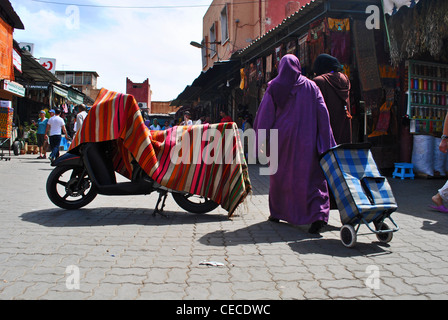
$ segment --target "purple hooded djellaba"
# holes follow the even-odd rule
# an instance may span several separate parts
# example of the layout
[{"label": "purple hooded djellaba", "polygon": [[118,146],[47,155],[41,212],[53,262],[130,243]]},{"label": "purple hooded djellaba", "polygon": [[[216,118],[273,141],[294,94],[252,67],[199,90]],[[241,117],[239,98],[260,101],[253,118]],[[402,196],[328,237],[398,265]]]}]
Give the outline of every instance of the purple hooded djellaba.
[{"label": "purple hooded djellaba", "polygon": [[328,111],[321,93],[315,83],[302,75],[300,63],[296,56],[287,53],[280,61],[278,76],[268,83],[268,87],[258,110],[253,127],[258,135],[261,129],[278,129],[278,171],[270,177],[269,201],[270,217],[274,220],[283,220],[295,225],[304,225],[322,221],[326,224],[328,220],[330,207],[328,186],[319,163],[319,155],[336,145],[330,124]]}]

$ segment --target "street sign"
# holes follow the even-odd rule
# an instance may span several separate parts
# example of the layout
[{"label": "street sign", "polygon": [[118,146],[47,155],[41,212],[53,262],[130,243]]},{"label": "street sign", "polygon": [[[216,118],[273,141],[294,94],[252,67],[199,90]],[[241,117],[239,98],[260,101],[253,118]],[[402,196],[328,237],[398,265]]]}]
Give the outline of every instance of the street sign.
[{"label": "street sign", "polygon": [[56,59],[50,58],[40,58],[39,61],[40,64],[49,71],[55,74]]}]

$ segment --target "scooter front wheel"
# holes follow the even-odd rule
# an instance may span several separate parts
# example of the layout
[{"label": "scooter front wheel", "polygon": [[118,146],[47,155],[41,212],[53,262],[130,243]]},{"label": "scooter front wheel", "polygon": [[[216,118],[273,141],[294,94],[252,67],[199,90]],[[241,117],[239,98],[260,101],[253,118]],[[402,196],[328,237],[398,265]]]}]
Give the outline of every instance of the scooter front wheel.
[{"label": "scooter front wheel", "polygon": [[64,209],[72,210],[81,208],[88,204],[96,197],[97,193],[96,187],[92,183],[84,168],[77,166],[58,166],[50,174],[47,180],[46,189],[49,199],[57,206]]},{"label": "scooter front wheel", "polygon": [[189,212],[200,214],[203,214],[211,211],[215,209],[219,204],[207,198],[189,194],[174,192],[173,191],[172,195],[175,201],[180,207]]}]

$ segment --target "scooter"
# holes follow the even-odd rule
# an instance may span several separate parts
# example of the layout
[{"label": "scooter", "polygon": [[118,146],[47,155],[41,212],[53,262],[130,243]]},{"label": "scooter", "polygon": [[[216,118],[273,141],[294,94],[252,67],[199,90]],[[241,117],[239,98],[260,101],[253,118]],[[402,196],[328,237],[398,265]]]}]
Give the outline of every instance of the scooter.
[{"label": "scooter", "polygon": [[176,203],[186,211],[199,214],[207,213],[215,209],[219,204],[209,199],[183,192],[168,189],[150,178],[134,159],[131,163],[133,167],[131,181],[117,182],[112,160],[116,147],[113,140],[104,142],[84,143],[78,148],[69,151],[52,162],[53,169],[47,180],[46,189],[49,199],[57,206],[64,209],[73,210],[81,208],[92,202],[98,194],[112,196],[125,195],[147,195],[155,191],[159,193],[158,200],[153,215],[159,214],[164,215],[163,211],[168,193],[171,193]]}]

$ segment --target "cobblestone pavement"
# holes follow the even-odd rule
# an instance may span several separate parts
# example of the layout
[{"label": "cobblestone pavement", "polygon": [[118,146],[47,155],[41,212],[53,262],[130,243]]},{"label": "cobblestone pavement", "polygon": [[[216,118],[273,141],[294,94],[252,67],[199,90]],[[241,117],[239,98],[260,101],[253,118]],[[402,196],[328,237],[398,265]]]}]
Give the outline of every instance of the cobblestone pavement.
[{"label": "cobblestone pavement", "polygon": [[[399,206],[393,216],[400,229],[389,244],[381,244],[365,226],[360,227],[356,248],[346,249],[339,240],[340,219],[338,211],[332,211],[329,224],[320,235],[314,236],[307,233],[308,226],[292,226],[285,223],[267,222],[269,177],[258,175],[258,166],[250,166],[250,175],[253,185],[253,194],[248,199],[247,204],[230,221],[221,207],[208,214],[200,215],[186,213],[169,197],[167,201],[168,218],[151,215],[158,195],[127,197],[113,197],[99,196],[88,206],[80,210],[68,211],[57,208],[47,198],[45,190],[46,179],[51,170],[48,160],[37,160],[33,155],[13,156],[11,161],[0,161],[1,220],[0,237],[0,299],[207,299],[254,299],[288,300],[293,299],[448,299],[448,215],[429,210],[430,198],[445,181],[440,179],[397,180],[389,178]],[[203,266],[202,261],[221,262],[221,266]],[[79,275],[79,285],[74,281]]]}]

